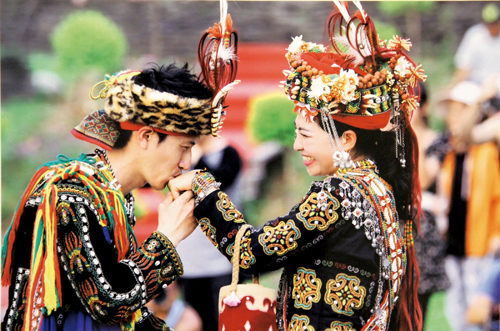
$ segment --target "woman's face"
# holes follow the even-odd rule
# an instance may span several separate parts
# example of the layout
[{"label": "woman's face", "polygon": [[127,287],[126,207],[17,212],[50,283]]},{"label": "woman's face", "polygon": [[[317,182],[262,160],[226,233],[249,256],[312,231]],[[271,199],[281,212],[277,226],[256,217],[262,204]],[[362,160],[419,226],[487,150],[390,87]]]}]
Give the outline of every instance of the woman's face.
[{"label": "woman's face", "polygon": [[332,156],[332,151],[329,142],[328,134],[320,127],[317,121],[311,122],[306,121],[305,117],[298,112],[295,122],[296,132],[296,136],[294,144],[294,150],[300,152],[303,158],[303,162],[310,176],[327,176],[332,174],[337,170],[334,166]]}]

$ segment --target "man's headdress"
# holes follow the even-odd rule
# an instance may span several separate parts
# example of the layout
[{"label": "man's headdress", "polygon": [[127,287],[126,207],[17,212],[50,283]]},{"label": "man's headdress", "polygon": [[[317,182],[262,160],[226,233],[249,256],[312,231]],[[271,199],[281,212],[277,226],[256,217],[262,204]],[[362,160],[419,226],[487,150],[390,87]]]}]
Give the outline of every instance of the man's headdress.
[{"label": "man's headdress", "polygon": [[[206,31],[201,39],[198,49],[198,56],[201,67],[201,74],[197,77],[188,73],[186,67],[178,68],[173,65],[158,68],[162,75],[156,88],[145,86],[143,77],[151,74],[148,69],[141,71],[123,71],[113,75],[106,75],[104,80],[93,86],[90,96],[94,99],[105,98],[104,111],[96,111],[85,118],[72,132],[77,138],[88,141],[110,150],[118,138],[116,121],[124,130],[136,130],[143,126],[149,126],[161,133],[176,135],[212,135],[218,138],[222,125],[222,120],[224,115],[223,104],[226,94],[240,81],[235,81],[237,66],[237,34],[232,29],[232,19],[227,13],[227,1],[221,1],[221,22]],[[105,85],[96,97],[92,94],[94,90],[98,85]],[[201,89],[206,93],[191,94],[192,86]],[[172,91],[165,87],[172,86]]]}]

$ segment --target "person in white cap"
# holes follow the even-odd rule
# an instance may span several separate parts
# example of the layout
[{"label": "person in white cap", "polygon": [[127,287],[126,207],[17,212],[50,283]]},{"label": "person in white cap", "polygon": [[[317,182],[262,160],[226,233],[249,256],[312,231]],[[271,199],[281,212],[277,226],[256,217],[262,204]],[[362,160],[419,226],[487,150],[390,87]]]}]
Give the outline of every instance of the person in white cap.
[{"label": "person in white cap", "polygon": [[444,160],[438,184],[439,190],[449,201],[447,240],[448,243],[446,269],[452,285],[448,291],[447,310],[449,320],[453,330],[462,330],[466,329],[465,310],[480,281],[488,262],[488,256],[500,249],[500,167],[498,146],[492,141],[480,144],[472,142],[470,133],[478,117],[478,109],[482,94],[481,88],[473,83],[465,81],[455,86],[443,101],[447,109],[446,120],[449,137],[450,149]]}]

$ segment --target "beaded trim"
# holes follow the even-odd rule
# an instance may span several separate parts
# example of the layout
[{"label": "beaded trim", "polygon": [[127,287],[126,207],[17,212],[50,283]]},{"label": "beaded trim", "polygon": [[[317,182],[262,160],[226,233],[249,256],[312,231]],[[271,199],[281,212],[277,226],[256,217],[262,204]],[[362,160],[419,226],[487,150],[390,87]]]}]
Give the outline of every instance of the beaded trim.
[{"label": "beaded trim", "polygon": [[151,315],[153,314],[149,311],[145,309],[143,311],[142,309],[141,316],[137,322],[137,324],[139,324],[143,322]]},{"label": "beaded trim", "polygon": [[192,190],[195,196],[195,206],[197,206],[207,195],[208,190],[211,188],[219,189],[221,184],[221,183],[216,181],[215,177],[208,171],[198,171],[194,177],[192,183]]},{"label": "beaded trim", "polygon": [[7,319],[6,331],[10,331],[12,328],[12,324],[16,310],[18,310],[18,306],[22,303],[22,292],[24,285],[28,280],[30,273],[29,269],[22,268],[18,268],[14,288],[13,300],[9,309],[6,315]]},{"label": "beaded trim", "polygon": [[[106,291],[110,298],[120,301],[128,301],[137,296],[140,296],[142,305],[143,305],[147,302],[146,297],[147,296],[145,280],[140,270],[132,260],[123,260],[119,262],[125,264],[133,271],[133,274],[137,283],[134,289],[126,293],[119,293],[112,291],[111,286],[103,275],[101,264],[94,251],[94,248],[90,240],[89,232],[88,219],[84,206],[82,204],[77,205],[76,209],[80,216],[81,224],[79,224],[79,229],[81,233],[83,248],[88,251],[88,256],[92,257],[91,261],[93,268],[97,274],[100,285]],[[63,247],[58,243],[57,247],[63,266],[63,268],[66,272],[69,281],[73,289],[87,311],[95,320],[99,318],[85,305],[85,301],[78,290],[72,274],[68,272],[68,267],[69,263],[63,253],[62,255]],[[95,214],[96,212],[94,206],[85,199],[84,200],[85,205],[91,209]],[[75,198],[62,196],[63,201],[67,199],[71,202]]]},{"label": "beaded trim", "polygon": [[[180,277],[184,274],[184,270],[182,262],[174,246],[170,240],[162,233],[158,231],[154,231],[151,236],[152,236],[161,241],[166,248],[165,255],[163,259],[164,262],[170,261],[171,262],[179,277]],[[162,284],[162,288],[166,288],[168,284]],[[173,282],[176,278],[175,274],[172,280]],[[159,265],[156,261],[154,265]]]}]

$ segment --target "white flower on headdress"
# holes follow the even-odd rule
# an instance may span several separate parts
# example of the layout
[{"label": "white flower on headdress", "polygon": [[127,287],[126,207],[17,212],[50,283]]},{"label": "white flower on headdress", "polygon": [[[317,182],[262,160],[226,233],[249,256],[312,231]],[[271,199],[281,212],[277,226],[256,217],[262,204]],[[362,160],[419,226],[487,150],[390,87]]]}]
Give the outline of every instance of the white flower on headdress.
[{"label": "white flower on headdress", "polygon": [[308,91],[308,97],[317,99],[321,97],[324,94],[329,94],[330,92],[330,88],[325,82],[321,76],[314,78],[311,81],[310,91]]},{"label": "white flower on headdress", "polygon": [[354,70],[350,69],[346,71],[342,68],[335,84],[340,90],[341,102],[345,104],[349,103],[355,99],[355,93],[359,79],[357,75]]},{"label": "white flower on headdress", "polygon": [[389,70],[387,73],[386,83],[390,86],[393,86],[395,82],[395,80],[393,75]]},{"label": "white flower on headdress", "polygon": [[413,66],[412,65],[404,56],[401,56],[398,60],[394,69],[394,70],[397,74],[401,76],[405,76],[406,74],[411,73],[409,69]]},{"label": "white flower on headdress", "polygon": [[301,52],[304,42],[302,39],[302,34],[299,38],[298,36],[294,38],[292,36],[292,42],[287,49],[290,53],[295,54]]}]

